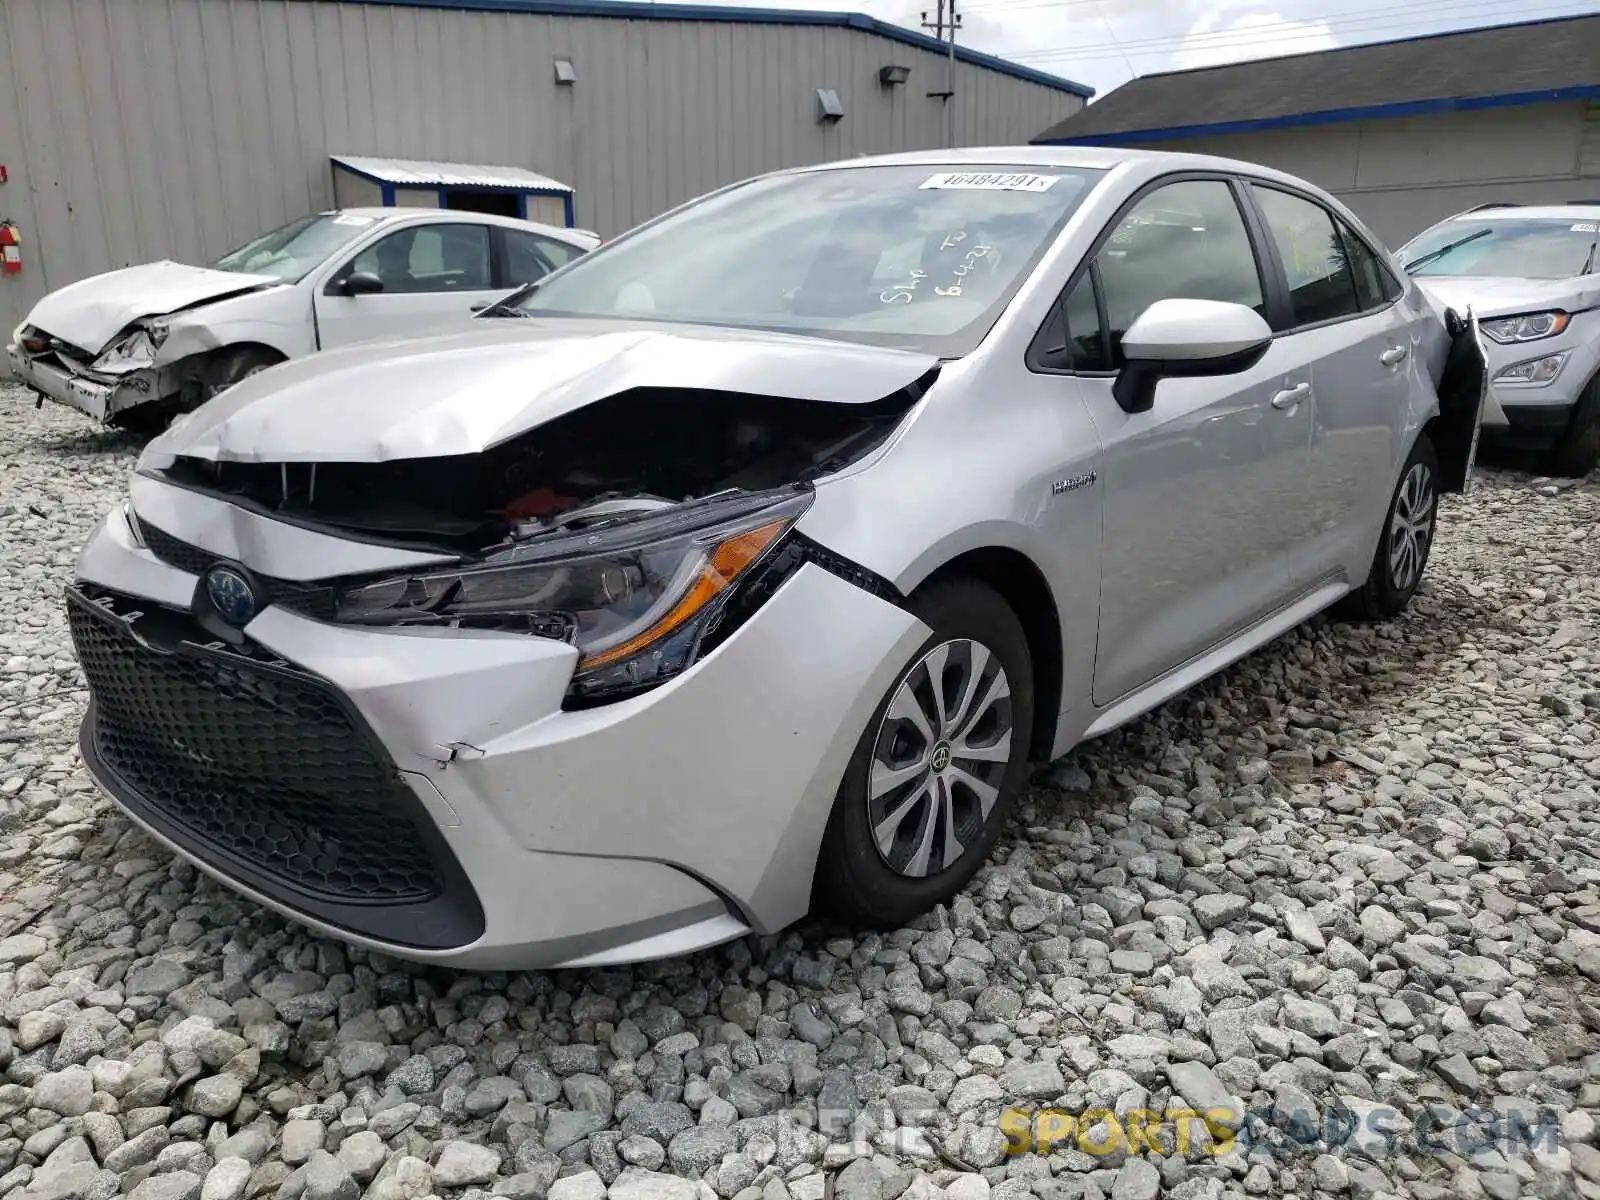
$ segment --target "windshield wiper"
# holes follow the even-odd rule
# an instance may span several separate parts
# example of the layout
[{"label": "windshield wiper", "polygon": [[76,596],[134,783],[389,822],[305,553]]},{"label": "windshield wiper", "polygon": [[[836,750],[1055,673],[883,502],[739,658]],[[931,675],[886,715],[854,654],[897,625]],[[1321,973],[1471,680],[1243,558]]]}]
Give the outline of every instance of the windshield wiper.
[{"label": "windshield wiper", "polygon": [[542,284],[539,280],[522,286],[508,295],[482,309],[477,315],[481,317],[514,317],[523,318],[531,316],[531,314],[515,306],[536,290]]},{"label": "windshield wiper", "polygon": [[1490,228],[1485,228],[1448,243],[1432,251],[1428,252],[1409,262],[1403,264],[1403,269],[1409,274],[1414,274],[1417,268],[1440,258],[1492,232]]}]

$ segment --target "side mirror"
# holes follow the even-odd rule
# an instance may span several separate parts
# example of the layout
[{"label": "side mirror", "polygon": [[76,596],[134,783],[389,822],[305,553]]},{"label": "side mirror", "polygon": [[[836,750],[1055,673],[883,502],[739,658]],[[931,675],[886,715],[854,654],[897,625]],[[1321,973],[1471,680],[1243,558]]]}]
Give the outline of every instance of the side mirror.
[{"label": "side mirror", "polygon": [[1272,339],[1272,331],[1263,318],[1249,307],[1233,303],[1193,299],[1164,299],[1151,304],[1128,328],[1121,342],[1125,362],[1112,391],[1120,406],[1128,413],[1142,413],[1152,408],[1156,384],[1163,378],[1217,376],[1242,372],[1260,361]]},{"label": "side mirror", "polygon": [[375,273],[359,271],[351,274],[343,282],[341,291],[348,296],[356,296],[384,292],[384,283]]}]

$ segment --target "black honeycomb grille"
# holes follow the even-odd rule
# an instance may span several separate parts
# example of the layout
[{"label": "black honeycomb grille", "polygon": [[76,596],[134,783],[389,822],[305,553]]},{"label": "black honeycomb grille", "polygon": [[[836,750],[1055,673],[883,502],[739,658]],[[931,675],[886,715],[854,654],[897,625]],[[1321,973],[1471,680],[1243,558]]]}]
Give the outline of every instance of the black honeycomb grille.
[{"label": "black honeycomb grille", "polygon": [[[252,577],[265,593],[259,597],[260,605],[277,604],[318,620],[332,620],[336,614],[338,593],[334,585],[288,580],[251,573]],[[219,556],[200,547],[189,544],[158,528],[141,521],[140,532],[148,549],[161,561],[188,574],[200,576],[219,561]]]},{"label": "black honeycomb grille", "polygon": [[201,548],[186,543],[147,523],[139,521],[139,532],[149,550],[160,560],[168,565],[197,576],[201,574],[217,561],[217,556]]},{"label": "black honeycomb grille", "polygon": [[[231,859],[301,895],[350,904],[412,903],[436,897],[444,884],[410,811],[416,803],[379,746],[356,725],[336,693],[320,680],[294,670],[173,638],[141,640],[123,618],[73,592],[69,609],[71,635],[94,700],[93,747],[101,761],[201,857]],[[142,633],[159,634],[162,622],[184,621],[175,614],[153,613],[139,619]]]}]

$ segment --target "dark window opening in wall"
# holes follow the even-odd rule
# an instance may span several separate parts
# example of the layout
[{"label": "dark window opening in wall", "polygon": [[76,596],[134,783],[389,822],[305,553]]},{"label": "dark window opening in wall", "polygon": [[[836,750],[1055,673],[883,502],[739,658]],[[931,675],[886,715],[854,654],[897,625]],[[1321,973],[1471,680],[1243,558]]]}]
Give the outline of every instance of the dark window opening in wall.
[{"label": "dark window opening in wall", "polygon": [[475,212],[514,218],[519,216],[519,196],[516,192],[480,190],[464,188],[445,189],[443,207],[451,210]]}]

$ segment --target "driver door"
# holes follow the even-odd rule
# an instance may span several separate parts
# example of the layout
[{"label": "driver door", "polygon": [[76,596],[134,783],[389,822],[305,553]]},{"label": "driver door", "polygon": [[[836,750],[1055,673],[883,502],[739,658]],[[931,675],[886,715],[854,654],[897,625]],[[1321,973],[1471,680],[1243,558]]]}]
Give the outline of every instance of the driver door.
[{"label": "driver door", "polygon": [[1312,426],[1308,368],[1274,344],[1256,365],[1235,375],[1162,379],[1149,412],[1126,413],[1112,394],[1124,333],[1139,314],[1160,299],[1202,299],[1235,302],[1265,313],[1267,289],[1233,185],[1224,178],[1186,178],[1149,191],[1122,214],[1065,304],[1071,340],[1100,371],[1078,373],[1104,448],[1101,597],[1093,695],[1096,705],[1107,705],[1187,662],[1282,607],[1291,594],[1290,561],[1305,522],[1306,481]]},{"label": "driver door", "polygon": [[[430,222],[400,228],[364,248],[343,264],[313,298],[320,346],[325,349],[362,341],[416,336],[465,326],[477,309],[505,295],[508,289],[493,287],[490,226],[463,222]],[[344,281],[357,272],[376,276],[383,289],[366,294],[347,294]]]}]

